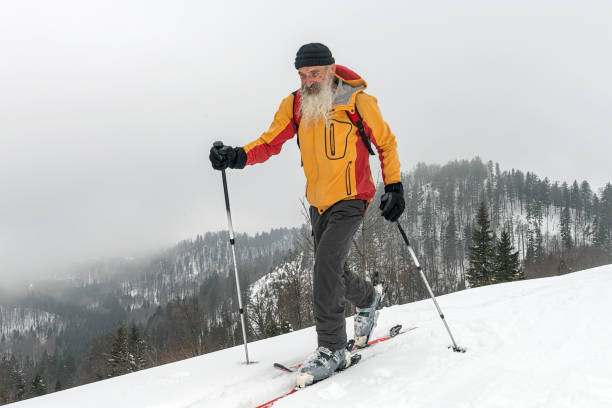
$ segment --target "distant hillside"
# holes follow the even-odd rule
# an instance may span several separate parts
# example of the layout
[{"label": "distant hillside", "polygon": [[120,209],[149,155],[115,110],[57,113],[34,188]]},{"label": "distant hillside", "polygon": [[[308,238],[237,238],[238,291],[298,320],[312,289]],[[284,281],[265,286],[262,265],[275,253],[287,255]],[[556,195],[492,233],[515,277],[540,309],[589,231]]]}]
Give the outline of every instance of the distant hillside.
[{"label": "distant hillside", "polygon": [[[477,208],[484,202],[487,207],[492,229],[499,238],[503,230],[508,233],[528,278],[556,275],[612,262],[612,185],[608,183],[601,191],[594,192],[587,181],[559,182],[540,177],[534,173],[517,170],[503,170],[494,162],[483,163],[479,157],[472,160],[451,161],[445,165],[427,165],[420,162],[414,170],[402,176],[406,201],[406,209],[400,220],[410,239],[435,293],[444,294],[464,289]],[[301,241],[301,251],[296,251],[270,274],[254,284],[250,289],[249,300],[254,317],[251,322],[253,332],[262,337],[279,331],[285,321],[297,329],[313,324],[311,293],[312,244],[310,236],[304,235]],[[356,272],[369,275],[376,271],[391,284],[385,302],[389,305],[405,303],[426,298],[427,294],[416,272],[396,227],[379,216],[378,202],[383,186],[379,186],[377,196],[368,209],[364,224],[355,237],[348,265]]]},{"label": "distant hillside", "polygon": [[[186,240],[157,255],[138,259],[112,259],[93,262],[72,269],[61,277],[51,280],[38,281],[30,283],[30,293],[41,293],[85,307],[91,310],[97,309],[108,294],[116,296],[122,307],[129,311],[145,307],[164,305],[172,300],[192,295],[198,291],[201,283],[216,275],[227,276],[233,270],[227,232],[209,233],[197,236],[194,240]],[[240,233],[235,237],[241,249],[237,253],[238,261],[245,277],[258,277],[264,274],[275,261],[291,248],[295,230],[287,229],[277,229],[252,236]]]},{"label": "distant hillside", "polygon": [[[227,232],[215,232],[184,241],[158,255],[139,259],[118,259],[91,263],[51,281],[33,282],[26,297],[0,299],[1,352],[16,361],[5,363],[13,370],[22,370],[24,379],[31,382],[38,373],[50,384],[58,381],[66,388],[117,374],[107,363],[112,349],[130,329],[133,342],[146,342],[146,367],[153,366],[225,348],[241,342],[236,289]],[[612,184],[594,192],[587,181],[558,182],[519,170],[502,170],[499,165],[476,158],[439,165],[418,164],[414,170],[402,175],[407,207],[400,220],[411,240],[434,292],[439,295],[466,289],[466,272],[476,209],[484,201],[496,235],[507,230],[528,278],[556,275],[612,262]],[[259,339],[312,325],[312,280],[313,244],[308,223],[299,228],[274,230],[252,236],[240,234],[235,238],[250,340]],[[378,203],[383,186],[379,186],[377,196],[369,207],[362,227],[355,236],[348,266],[356,272],[367,276],[377,270],[390,285],[384,305],[402,304],[424,299],[427,295],[394,225],[379,217]]]},{"label": "distant hillside", "polygon": [[[235,296],[233,270],[227,232],[207,233],[192,240],[186,240],[160,254],[140,259],[115,259],[90,263],[53,280],[32,282],[28,293],[22,296],[9,295],[0,297],[0,355],[15,357],[30,375],[43,366],[49,367],[48,356],[54,356],[53,365],[81,360],[89,352],[93,342],[122,324],[132,322],[142,325],[161,307],[165,307],[170,302],[191,297],[216,285],[216,297],[210,296],[204,304],[212,322],[224,315],[225,304]],[[278,229],[252,236],[239,233],[236,238],[240,249],[237,254],[241,276],[245,287],[269,271],[272,266],[281,261],[292,247],[296,229]],[[91,381],[86,372],[81,379],[74,378],[74,371],[69,378],[62,378],[65,385]],[[58,370],[45,368],[51,378],[57,379]]]}]

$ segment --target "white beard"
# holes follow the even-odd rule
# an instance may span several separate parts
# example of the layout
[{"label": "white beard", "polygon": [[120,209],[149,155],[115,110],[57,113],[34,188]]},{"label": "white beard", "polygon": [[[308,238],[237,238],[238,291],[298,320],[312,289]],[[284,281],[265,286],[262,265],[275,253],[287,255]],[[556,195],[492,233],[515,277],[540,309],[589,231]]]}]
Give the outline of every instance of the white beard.
[{"label": "white beard", "polygon": [[[301,116],[301,121],[305,123],[312,122],[313,124],[321,120],[325,124],[326,124],[331,115],[334,92],[333,86],[333,76],[329,72],[325,79],[321,82],[319,91],[315,93],[309,93],[305,85],[301,89],[301,100],[298,112]],[[311,90],[313,86],[319,87],[319,84],[316,83],[311,86]]]}]

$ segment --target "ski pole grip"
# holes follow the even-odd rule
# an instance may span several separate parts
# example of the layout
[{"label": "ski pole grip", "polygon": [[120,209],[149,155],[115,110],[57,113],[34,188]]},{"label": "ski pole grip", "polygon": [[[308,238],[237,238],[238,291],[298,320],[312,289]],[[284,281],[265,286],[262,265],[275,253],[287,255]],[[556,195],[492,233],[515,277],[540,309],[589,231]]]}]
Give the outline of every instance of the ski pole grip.
[{"label": "ski pole grip", "polygon": [[228,151],[232,150],[232,147],[224,145],[222,141],[217,141],[213,143],[213,147],[217,150],[220,155],[227,156],[228,152]]}]

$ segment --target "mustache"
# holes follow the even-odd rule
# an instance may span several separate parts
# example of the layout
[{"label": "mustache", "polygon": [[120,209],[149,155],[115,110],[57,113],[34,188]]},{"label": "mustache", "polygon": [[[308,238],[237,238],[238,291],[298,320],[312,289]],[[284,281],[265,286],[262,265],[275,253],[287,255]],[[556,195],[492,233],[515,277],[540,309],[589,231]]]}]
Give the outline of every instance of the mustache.
[{"label": "mustache", "polygon": [[312,91],[317,92],[321,90],[321,83],[317,82],[314,82],[310,85],[312,86],[305,86],[307,85],[302,86],[302,91],[311,93],[314,92]]}]

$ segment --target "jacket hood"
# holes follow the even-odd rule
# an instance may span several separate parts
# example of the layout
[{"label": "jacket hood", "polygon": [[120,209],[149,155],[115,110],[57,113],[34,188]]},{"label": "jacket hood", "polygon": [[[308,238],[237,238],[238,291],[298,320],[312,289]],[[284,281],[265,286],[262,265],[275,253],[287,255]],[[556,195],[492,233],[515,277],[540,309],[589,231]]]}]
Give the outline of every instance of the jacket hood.
[{"label": "jacket hood", "polygon": [[349,109],[354,106],[356,95],[366,89],[367,85],[366,81],[353,71],[346,67],[338,64],[336,66],[336,77],[340,80],[338,83],[338,88],[334,97],[333,106],[337,109]]}]

